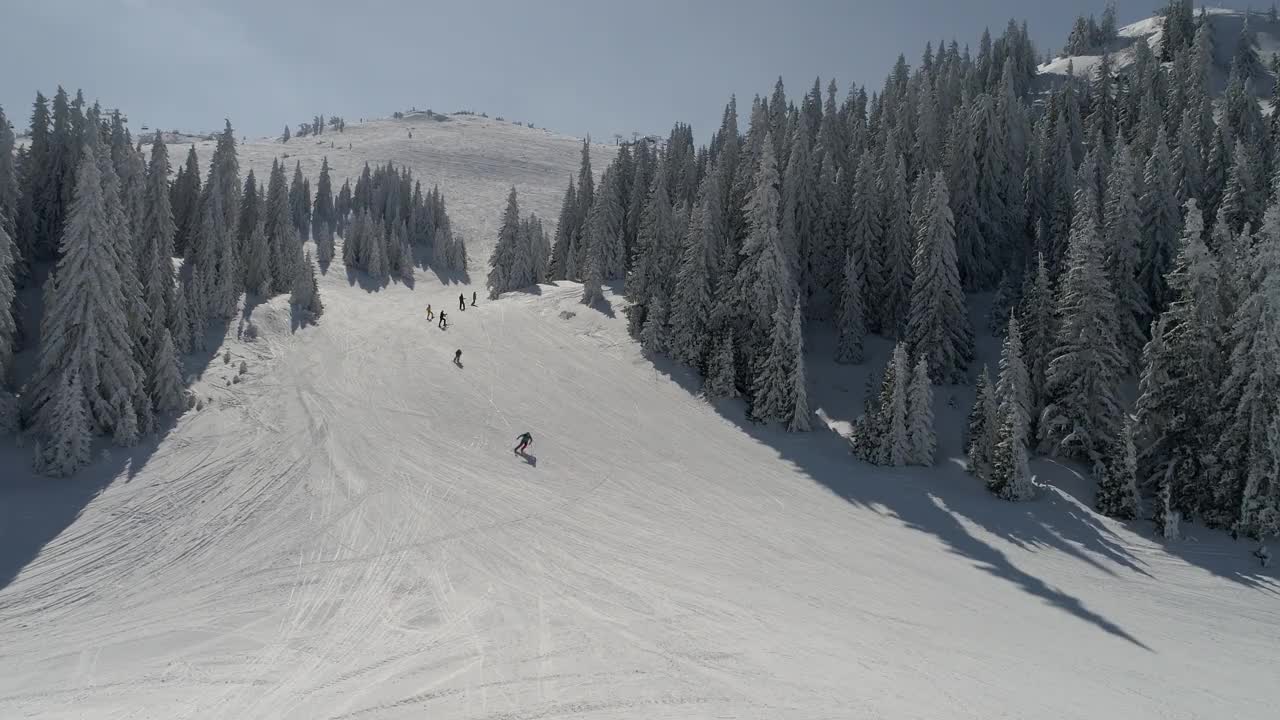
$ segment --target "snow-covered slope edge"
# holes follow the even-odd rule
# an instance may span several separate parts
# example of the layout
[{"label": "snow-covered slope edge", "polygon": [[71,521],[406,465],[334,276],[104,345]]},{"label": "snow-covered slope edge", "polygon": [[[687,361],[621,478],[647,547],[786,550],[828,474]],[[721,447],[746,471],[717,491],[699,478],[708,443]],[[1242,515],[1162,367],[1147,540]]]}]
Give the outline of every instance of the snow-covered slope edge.
[{"label": "snow-covered slope edge", "polygon": [[[834,432],[794,435],[744,423],[741,402],[706,405],[688,371],[643,357],[626,334],[621,299],[611,293],[608,314],[582,307],[577,285],[546,286],[454,312],[453,292],[430,279],[368,293],[336,266],[322,281],[327,309],[321,325],[294,334],[276,306],[260,307],[264,372],[224,388],[211,407],[185,417],[164,441],[121,469],[93,499],[70,497],[75,486],[32,481],[17,498],[29,523],[83,499],[80,515],[0,590],[0,716],[192,718],[734,717],[745,718],[992,717],[1264,717],[1280,698],[1269,671],[1280,637],[1275,584],[1216,532],[1168,551],[1144,535],[1093,514],[1075,495],[1088,484],[1049,462],[1034,466],[1046,486],[1031,504],[1011,506],[994,499],[959,468],[956,433],[943,431],[937,469],[893,471],[857,464]],[[884,357],[883,343],[872,339],[868,364],[855,371],[829,364],[831,337],[811,337],[813,408],[839,428],[860,408],[862,377]],[[938,426],[958,428],[969,398],[937,396]],[[451,328],[438,330],[421,317],[426,302],[450,309]],[[534,432],[534,459],[524,461],[509,450],[524,429]],[[205,376],[216,386],[225,366],[215,358]]]}]

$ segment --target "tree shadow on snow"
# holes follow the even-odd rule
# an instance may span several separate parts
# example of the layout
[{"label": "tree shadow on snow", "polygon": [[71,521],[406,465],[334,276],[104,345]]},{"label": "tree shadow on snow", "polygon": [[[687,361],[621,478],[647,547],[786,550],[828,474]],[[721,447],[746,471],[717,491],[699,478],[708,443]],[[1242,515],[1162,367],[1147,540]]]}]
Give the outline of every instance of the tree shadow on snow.
[{"label": "tree shadow on snow", "polygon": [[424,246],[416,244],[412,246],[415,268],[433,273],[442,285],[460,284],[468,285],[472,282],[468,271],[445,270],[436,267],[432,260],[430,251]]},{"label": "tree shadow on snow", "polygon": [[358,286],[367,292],[377,292],[383,289],[388,283],[388,278],[375,278],[364,271],[348,267],[346,269],[347,279],[350,286]]},{"label": "tree shadow on snow", "polygon": [[[1114,534],[1088,516],[1088,510],[1043,486],[1036,500],[1016,505],[994,498],[952,458],[951,446],[958,446],[958,437],[950,442],[940,436],[936,466],[929,468],[885,468],[869,466],[852,457],[848,441],[815,417],[813,433],[786,433],[780,427],[757,424],[747,418],[742,400],[716,400],[710,406],[753,439],[774,449],[783,458],[845,501],[898,520],[910,528],[935,536],[952,553],[970,561],[974,566],[1114,636],[1150,651],[1147,645],[1070,594],[1017,567],[1003,551],[969,529],[974,526],[1024,549],[1052,548],[1113,576],[1118,569],[1150,577],[1139,560]],[[696,372],[665,357],[650,357],[656,369],[693,394],[700,394],[702,380]],[[946,402],[952,387],[935,391],[935,416]],[[861,408],[863,381],[845,383]],[[821,381],[810,374],[810,387]],[[962,396],[972,389],[954,388]],[[811,359],[820,348],[806,354]]]},{"label": "tree shadow on snow", "polygon": [[[141,436],[137,445],[126,448],[115,447],[107,438],[94,438],[92,462],[70,478],[51,478],[38,475],[32,469],[32,448],[26,440],[19,444],[8,439],[0,444],[0,590],[4,590],[52,542],[71,526],[91,502],[111,484],[118,481],[129,482],[144,468],[187,411],[156,418],[155,432]],[[189,386],[213,365],[231,322],[227,319],[211,320],[209,329],[193,341],[193,352],[180,358],[184,381]],[[48,570],[61,576],[79,571],[79,567],[59,567]],[[28,350],[39,347],[37,322]],[[57,586],[57,578],[41,581],[48,587]]]}]

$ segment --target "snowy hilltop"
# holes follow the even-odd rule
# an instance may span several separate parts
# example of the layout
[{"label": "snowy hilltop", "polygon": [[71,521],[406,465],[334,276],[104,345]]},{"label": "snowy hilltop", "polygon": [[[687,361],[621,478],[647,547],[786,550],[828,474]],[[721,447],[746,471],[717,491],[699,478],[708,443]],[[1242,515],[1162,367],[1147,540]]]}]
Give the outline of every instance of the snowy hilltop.
[{"label": "snowy hilltop", "polygon": [[[1157,15],[1117,28],[1113,5],[1098,19],[1082,17],[1077,20],[1062,50],[1050,60],[1038,66],[1037,71],[1046,84],[1057,84],[1062,77],[1073,73],[1082,78],[1095,73],[1106,55],[1113,72],[1123,72],[1132,68],[1145,50],[1138,48],[1143,43],[1159,60],[1172,62],[1173,46],[1180,42],[1194,41],[1194,32],[1172,32],[1173,40],[1166,43],[1168,14]],[[1280,47],[1280,19],[1274,9],[1263,11],[1205,7],[1195,11],[1197,18],[1203,17],[1208,30],[1203,37],[1202,46],[1209,59],[1209,86],[1215,95],[1228,90],[1232,66],[1252,48],[1261,66],[1249,89],[1256,95],[1269,98],[1274,82],[1274,62]],[[1176,7],[1188,7],[1181,3],[1172,3]]]},{"label": "snowy hilltop", "polygon": [[[401,113],[401,117],[346,119],[342,133],[330,129],[320,135],[294,136],[284,143],[279,136],[243,139],[239,147],[243,172],[253,169],[262,178],[274,160],[281,160],[291,174],[296,165],[307,179],[317,177],[322,162],[327,158],[336,187],[348,180],[354,185],[366,164],[376,167],[388,163],[412,171],[427,191],[435,185],[448,194],[455,230],[465,237],[472,255],[481,263],[488,256],[497,232],[497,222],[510,187],[519,188],[527,208],[552,223],[561,197],[557,187],[576,173],[583,139],[474,114],[429,115],[424,111]],[[600,161],[611,159],[617,147],[593,142],[590,149]],[[193,145],[202,161],[212,152],[213,142],[198,142]]]}]

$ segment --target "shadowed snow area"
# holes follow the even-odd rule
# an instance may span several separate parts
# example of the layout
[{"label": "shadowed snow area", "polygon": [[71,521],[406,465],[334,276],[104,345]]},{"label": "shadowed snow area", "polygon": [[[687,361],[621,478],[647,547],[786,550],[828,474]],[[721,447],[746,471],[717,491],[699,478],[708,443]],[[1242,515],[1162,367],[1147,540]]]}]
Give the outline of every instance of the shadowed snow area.
[{"label": "shadowed snow area", "polygon": [[[1188,526],[1188,539],[1165,548],[1143,524],[1124,525],[1094,514],[1089,480],[1047,460],[1034,462],[1038,499],[1015,506],[992,497],[964,473],[958,435],[972,396],[969,388],[942,388],[935,394],[941,441],[935,469],[885,469],[854,462],[842,437],[825,425],[807,435],[744,423],[741,402],[704,403],[688,370],[650,359],[627,337],[622,298],[608,292],[612,315],[579,304],[580,286],[568,282],[488,301],[477,284],[443,286],[431,273],[372,291],[336,263],[320,281],[326,311],[318,325],[295,329],[284,296],[250,309],[261,336],[239,340],[239,319],[197,371],[204,409],[187,413],[159,441],[113,454],[67,482],[28,478],[26,449],[0,448],[0,718],[1274,718],[1280,648],[1280,583],[1247,555],[1252,546]],[[385,157],[439,182],[472,246],[474,280],[512,182],[551,220],[569,174],[576,168],[580,143],[540,132],[469,119],[437,124],[460,144],[420,156],[410,143],[434,147],[423,125],[411,141],[387,130]],[[835,429],[845,428],[858,412],[868,369],[879,368],[888,345],[869,341],[871,359],[855,369],[827,362],[834,340],[821,332],[809,338],[810,406]],[[242,172],[271,162],[266,145],[242,144]],[[340,179],[365,159],[327,151]],[[376,143],[354,122],[334,142]],[[447,331],[424,319],[426,304],[449,312]],[[457,292],[480,289],[478,307],[457,308]],[[533,434],[529,458],[513,454],[517,434]],[[990,361],[998,348],[990,336],[978,351]],[[503,142],[523,149],[505,167]]]}]

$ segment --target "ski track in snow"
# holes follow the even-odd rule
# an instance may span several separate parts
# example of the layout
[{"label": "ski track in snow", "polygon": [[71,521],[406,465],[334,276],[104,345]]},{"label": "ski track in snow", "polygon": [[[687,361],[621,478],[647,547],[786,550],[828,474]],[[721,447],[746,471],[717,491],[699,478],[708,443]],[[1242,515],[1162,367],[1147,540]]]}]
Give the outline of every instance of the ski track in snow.
[{"label": "ski track in snow", "polygon": [[[1094,516],[1071,469],[1039,460],[1040,497],[1025,506],[998,502],[958,468],[958,432],[970,400],[963,388],[938,391],[939,461],[933,470],[888,470],[864,466],[825,428],[799,437],[743,423],[739,403],[702,403],[690,373],[643,357],[626,335],[621,298],[608,293],[616,318],[578,304],[580,287],[566,282],[456,311],[451,304],[459,289],[420,272],[414,290],[395,284],[367,293],[336,263],[321,280],[326,311],[319,325],[290,334],[285,297],[252,310],[264,334],[253,344],[226,341],[251,367],[243,383],[226,386],[223,362],[215,358],[195,387],[212,403],[183,417],[140,467],[125,469],[0,590],[0,717],[77,718],[798,718],[1267,718],[1280,700],[1273,666],[1280,647],[1280,582],[1248,561],[1247,546],[1199,529],[1170,553],[1145,530]],[[873,338],[867,366],[853,369],[828,364],[830,337],[811,341],[811,406],[838,428],[853,418],[865,374],[884,357],[888,344]],[[475,229],[496,221],[511,177],[487,178],[483,203],[444,183],[456,224]],[[57,499],[58,481],[32,480],[0,488],[0,500],[34,508]],[[577,144],[554,138],[528,151],[576,168]],[[536,466],[511,453],[516,434],[533,432]],[[534,195],[558,200],[564,179],[546,174]],[[424,319],[427,302],[451,314],[447,332]],[[518,129],[472,128],[477,141]],[[26,473],[10,447],[0,457]],[[989,338],[979,349],[990,359],[998,349]],[[245,150],[255,168],[270,157]]]}]

